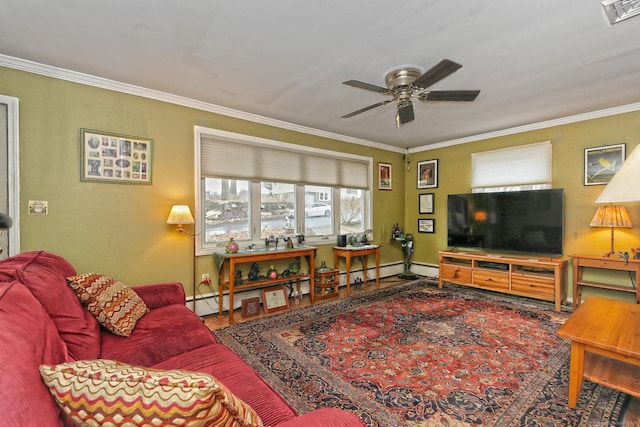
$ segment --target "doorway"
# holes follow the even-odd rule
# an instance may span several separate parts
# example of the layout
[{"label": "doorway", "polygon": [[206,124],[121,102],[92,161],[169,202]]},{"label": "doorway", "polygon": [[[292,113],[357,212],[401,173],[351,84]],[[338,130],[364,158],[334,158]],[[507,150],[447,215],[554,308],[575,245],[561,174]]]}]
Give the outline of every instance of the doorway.
[{"label": "doorway", "polygon": [[19,162],[18,111],[18,98],[0,95],[0,211],[9,215],[13,221],[12,229],[0,230],[0,259],[20,253],[19,180]]}]

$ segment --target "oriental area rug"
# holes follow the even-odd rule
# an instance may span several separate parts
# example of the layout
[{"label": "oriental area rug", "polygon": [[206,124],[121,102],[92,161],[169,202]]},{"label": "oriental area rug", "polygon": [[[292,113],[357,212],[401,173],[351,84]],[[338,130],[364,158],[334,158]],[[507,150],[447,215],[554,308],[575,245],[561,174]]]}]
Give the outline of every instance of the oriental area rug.
[{"label": "oriental area rug", "polygon": [[412,282],[319,304],[231,326],[214,332],[216,337],[235,351],[301,413],[327,406],[339,407],[357,413],[368,426],[612,426],[620,422],[627,395],[585,380],[576,409],[567,407],[570,345],[555,333],[570,313],[554,311],[552,304],[454,286],[441,289],[427,279]]}]

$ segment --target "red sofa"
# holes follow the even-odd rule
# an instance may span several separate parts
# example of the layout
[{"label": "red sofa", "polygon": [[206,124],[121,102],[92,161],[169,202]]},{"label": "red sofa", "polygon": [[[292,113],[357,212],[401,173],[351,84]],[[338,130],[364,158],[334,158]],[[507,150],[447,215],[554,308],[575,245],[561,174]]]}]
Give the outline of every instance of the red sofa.
[{"label": "red sofa", "polygon": [[39,369],[40,364],[55,364],[84,359],[111,359],[130,364],[160,369],[176,369],[202,372],[213,375],[233,393],[254,409],[266,426],[288,427],[293,426],[363,426],[362,421],[355,414],[335,408],[325,408],[300,415],[285,401],[250,367],[226,346],[218,342],[198,317],[186,307],[183,287],[178,283],[169,283],[132,287],[150,309],[137,323],[130,337],[117,336],[101,327],[82,305],[66,281],[66,277],[77,274],[74,268],[62,257],[42,250],[20,254],[0,261],[0,379],[0,419],[4,425],[45,427],[69,424],[69,420],[58,407],[40,376]]}]

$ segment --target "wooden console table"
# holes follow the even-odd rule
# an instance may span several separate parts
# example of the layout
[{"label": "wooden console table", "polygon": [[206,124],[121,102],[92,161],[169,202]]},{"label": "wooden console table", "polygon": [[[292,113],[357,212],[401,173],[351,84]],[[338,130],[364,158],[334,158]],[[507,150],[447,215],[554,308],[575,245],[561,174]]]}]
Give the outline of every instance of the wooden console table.
[{"label": "wooden console table", "polygon": [[361,257],[363,265],[363,271],[365,284],[367,280],[367,259],[368,255],[375,255],[376,271],[376,288],[379,288],[379,268],[380,262],[379,255],[380,245],[367,245],[365,246],[350,246],[342,247],[338,246],[334,247],[334,268],[339,270],[339,260],[341,257],[345,258],[346,270],[346,277],[347,295],[350,295],[350,279],[351,261],[353,257]]},{"label": "wooden console table", "polygon": [[[219,311],[218,315],[222,317],[223,307],[223,293],[224,289],[228,289],[229,309],[229,324],[233,324],[234,300],[234,292],[240,290],[260,288],[275,284],[294,281],[297,281],[298,292],[300,289],[300,279],[309,278],[311,289],[310,294],[312,305],[314,302],[314,294],[313,290],[314,278],[314,260],[316,247],[304,246],[306,247],[297,247],[290,249],[259,249],[255,251],[241,251],[233,254],[224,252],[218,252],[214,253],[214,260],[218,269],[219,279]],[[242,284],[235,284],[236,267],[238,264],[259,262],[262,261],[270,261],[288,258],[299,258],[301,263],[303,258],[305,258],[309,267],[309,272],[306,274],[293,274],[288,277],[280,277],[276,279],[268,279],[253,281],[249,281],[244,277]],[[225,280],[225,265],[228,264],[228,275]]]},{"label": "wooden console table", "polygon": [[640,305],[621,301],[591,296],[576,310],[558,330],[557,335],[571,340],[570,379],[568,397],[568,406],[576,407],[583,379],[586,379],[640,398]]},{"label": "wooden console table", "polygon": [[439,255],[439,288],[442,288],[444,282],[538,299],[554,302],[556,311],[561,312],[561,305],[566,299],[566,266],[567,260],[545,257],[526,257],[475,252],[441,251]]},{"label": "wooden console table", "polygon": [[[573,309],[575,310],[581,304],[582,298],[582,288],[588,287],[634,293],[636,297],[636,303],[640,304],[640,292],[638,288],[638,281],[640,278],[640,260],[636,259],[626,259],[589,255],[570,255],[573,261]],[[631,286],[627,286],[591,281],[584,281],[583,276],[584,270],[589,268],[622,271],[628,271],[631,277]]]}]

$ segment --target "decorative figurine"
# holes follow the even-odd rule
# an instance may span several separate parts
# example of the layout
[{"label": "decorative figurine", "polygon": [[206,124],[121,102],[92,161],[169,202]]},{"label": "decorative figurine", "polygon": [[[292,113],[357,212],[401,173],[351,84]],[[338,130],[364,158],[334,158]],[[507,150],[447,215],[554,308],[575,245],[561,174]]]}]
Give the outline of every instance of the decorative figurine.
[{"label": "decorative figurine", "polygon": [[225,249],[227,253],[237,253],[239,249],[237,242],[235,242],[233,238],[230,238],[229,242],[226,244]]},{"label": "decorative figurine", "polygon": [[254,262],[254,263],[251,264],[250,270],[248,274],[248,280],[251,281],[257,281],[259,277],[259,269],[258,264]]},{"label": "decorative figurine", "polygon": [[267,272],[267,278],[270,279],[277,279],[278,275],[278,273],[275,269],[274,265],[271,265],[268,271]]},{"label": "decorative figurine", "polygon": [[235,277],[234,284],[237,285],[241,285],[243,282],[242,275],[242,271],[240,270],[236,270],[235,273]]}]

